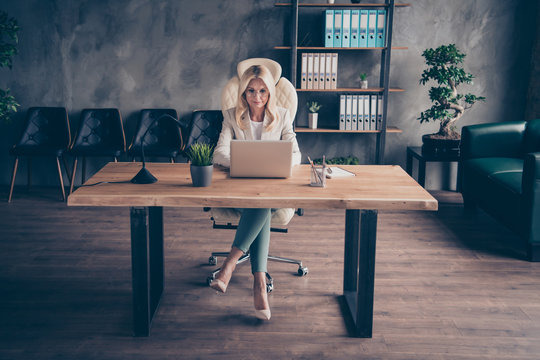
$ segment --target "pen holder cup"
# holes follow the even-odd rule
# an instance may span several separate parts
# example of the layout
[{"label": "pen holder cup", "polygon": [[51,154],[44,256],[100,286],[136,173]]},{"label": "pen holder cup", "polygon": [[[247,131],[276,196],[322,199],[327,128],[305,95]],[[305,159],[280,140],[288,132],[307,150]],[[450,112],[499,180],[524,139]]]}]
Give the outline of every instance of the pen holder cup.
[{"label": "pen holder cup", "polygon": [[310,182],[310,186],[319,187],[325,187],[326,185],[326,167],[320,166],[316,166],[316,165],[311,168]]}]

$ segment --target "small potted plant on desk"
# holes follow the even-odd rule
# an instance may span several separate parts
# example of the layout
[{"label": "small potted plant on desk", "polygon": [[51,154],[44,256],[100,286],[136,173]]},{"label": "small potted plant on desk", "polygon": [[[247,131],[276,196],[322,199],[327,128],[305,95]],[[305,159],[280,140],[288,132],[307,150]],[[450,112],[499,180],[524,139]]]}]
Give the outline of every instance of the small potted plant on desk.
[{"label": "small potted plant on desk", "polygon": [[190,146],[187,155],[190,161],[190,170],[192,181],[194,187],[205,187],[211,185],[213,169],[213,154],[214,146],[209,144],[200,143],[196,143]]},{"label": "small potted plant on desk", "polygon": [[309,112],[309,118],[308,116],[309,124],[309,128],[311,129],[315,129],[317,128],[318,114],[318,110],[323,106],[318,103],[318,102],[314,101],[312,102],[308,102],[307,105]]},{"label": "small potted plant on desk", "polygon": [[419,83],[423,85],[432,80],[438,84],[429,90],[429,97],[433,104],[430,108],[422,112],[418,118],[421,123],[433,121],[440,121],[439,132],[432,134],[422,135],[422,153],[429,155],[445,156],[452,155],[459,155],[460,134],[456,130],[455,124],[463,115],[466,110],[473,106],[475,102],[485,100],[485,97],[475,95],[471,93],[462,94],[458,93],[458,86],[463,83],[472,83],[473,75],[465,71],[461,65],[466,55],[458,50],[454,44],[440,46],[435,49],[426,49],[422,55],[425,59],[428,68],[424,70]]}]

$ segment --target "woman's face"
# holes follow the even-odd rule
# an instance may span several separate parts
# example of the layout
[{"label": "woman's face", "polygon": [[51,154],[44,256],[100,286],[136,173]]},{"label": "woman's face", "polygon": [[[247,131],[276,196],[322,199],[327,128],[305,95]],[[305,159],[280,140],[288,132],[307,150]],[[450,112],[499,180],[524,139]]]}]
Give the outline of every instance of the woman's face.
[{"label": "woman's face", "polygon": [[269,97],[269,92],[263,80],[258,78],[254,78],[249,82],[247,87],[244,93],[249,107],[252,110],[260,109],[264,109],[268,101]]}]

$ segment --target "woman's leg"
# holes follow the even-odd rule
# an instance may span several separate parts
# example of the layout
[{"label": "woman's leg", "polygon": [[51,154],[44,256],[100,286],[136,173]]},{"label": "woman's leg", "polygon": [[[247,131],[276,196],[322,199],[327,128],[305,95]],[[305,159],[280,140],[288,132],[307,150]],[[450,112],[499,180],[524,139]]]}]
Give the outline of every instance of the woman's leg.
[{"label": "woman's leg", "polygon": [[[217,282],[211,285],[215,290],[225,291],[239,258],[250,249],[250,257],[252,262],[252,272],[254,271],[253,264],[254,261],[253,256],[255,256],[255,262],[264,268],[264,272],[266,272],[266,264],[268,251],[270,223],[270,219],[271,213],[270,209],[243,209],[242,214],[231,250],[220,271],[216,276]],[[251,250],[253,243],[257,243],[257,246]],[[259,236],[267,232],[268,236]]]},{"label": "woman's leg", "polygon": [[[252,263],[253,264],[253,258],[255,255],[256,263],[260,261],[259,256],[266,250],[266,256],[267,255],[270,237],[270,227],[271,209],[248,208],[242,210],[242,215],[240,219],[234,241],[232,246],[243,251],[245,254],[249,249]],[[262,270],[266,271],[266,257],[265,255],[264,263],[260,264],[265,268]],[[253,244],[257,244],[255,248],[252,248]],[[255,249],[256,253],[251,252]]]},{"label": "woman's leg", "polygon": [[[270,319],[270,310],[266,288],[266,283],[267,261],[269,248],[270,236],[271,209],[245,209],[241,219],[247,222],[239,226],[237,234],[239,239],[246,239],[242,234],[248,234],[247,239],[251,239],[253,234],[258,230],[257,234],[249,247],[252,272],[254,277],[253,291],[254,305],[256,312],[256,316],[261,319]],[[237,247],[246,246],[247,242],[235,241]]]}]

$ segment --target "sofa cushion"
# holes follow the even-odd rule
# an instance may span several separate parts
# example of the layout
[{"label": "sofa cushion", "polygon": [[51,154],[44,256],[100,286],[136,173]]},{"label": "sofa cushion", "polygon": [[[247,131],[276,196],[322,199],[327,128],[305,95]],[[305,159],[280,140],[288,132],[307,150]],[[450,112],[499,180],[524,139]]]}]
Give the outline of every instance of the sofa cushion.
[{"label": "sofa cushion", "polygon": [[490,157],[488,158],[477,158],[464,161],[463,164],[468,170],[480,174],[478,175],[489,176],[497,173],[510,172],[518,172],[523,171],[523,159],[516,158],[500,157]]},{"label": "sofa cushion", "polygon": [[523,160],[515,158],[477,158],[463,161],[464,180],[463,185],[463,191],[491,215],[507,224],[520,227],[525,219],[521,195],[522,191],[521,182],[522,178]]}]

